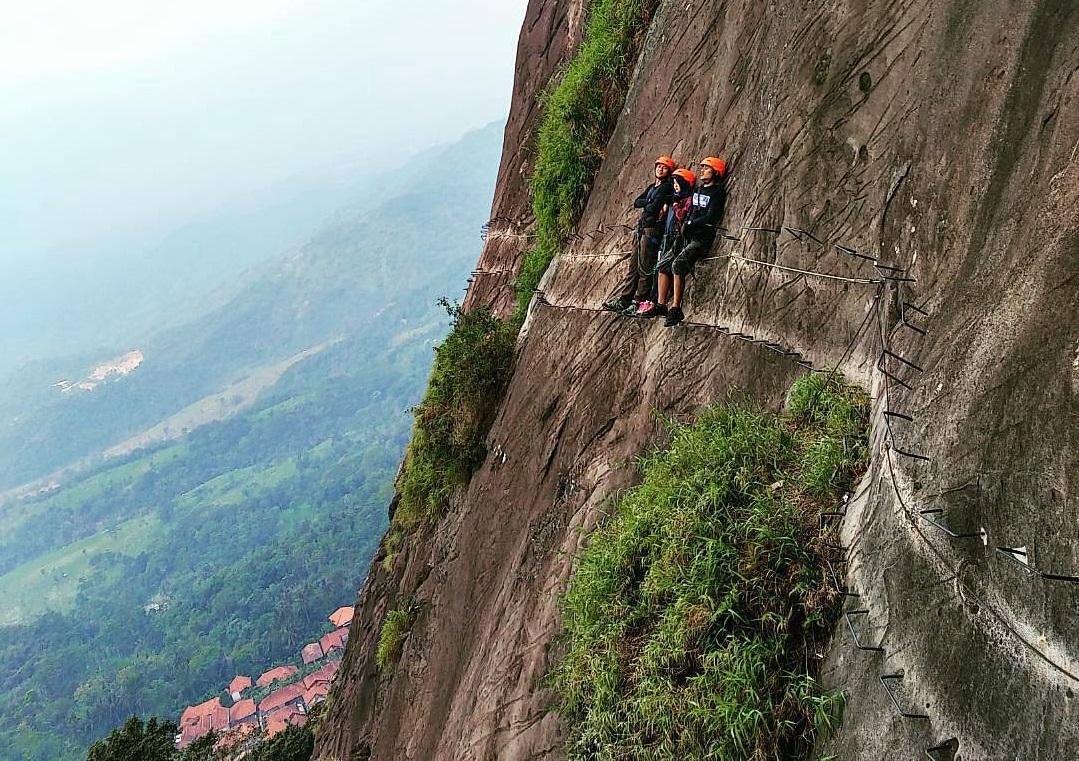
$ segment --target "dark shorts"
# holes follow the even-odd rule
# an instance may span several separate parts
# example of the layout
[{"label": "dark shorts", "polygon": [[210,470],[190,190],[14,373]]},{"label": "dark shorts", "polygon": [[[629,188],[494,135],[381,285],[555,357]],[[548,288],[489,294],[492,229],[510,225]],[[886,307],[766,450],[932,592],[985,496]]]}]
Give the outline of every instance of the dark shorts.
[{"label": "dark shorts", "polygon": [[659,263],[659,272],[669,275],[673,274],[684,276],[690,273],[697,261],[705,257],[710,252],[712,245],[710,241],[692,240],[687,243],[676,253],[663,257]]}]

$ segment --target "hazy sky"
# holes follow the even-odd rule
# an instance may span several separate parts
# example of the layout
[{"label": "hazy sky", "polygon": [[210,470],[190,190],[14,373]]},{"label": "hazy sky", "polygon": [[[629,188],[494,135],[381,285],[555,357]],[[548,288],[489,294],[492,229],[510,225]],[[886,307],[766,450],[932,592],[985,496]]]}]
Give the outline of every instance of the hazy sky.
[{"label": "hazy sky", "polygon": [[10,274],[62,263],[90,241],[165,228],[195,214],[243,202],[244,197],[300,173],[350,157],[385,167],[427,145],[451,141],[467,130],[507,115],[516,45],[527,0],[412,0],[406,3],[381,0],[36,0],[32,3],[0,0],[0,267]]}]

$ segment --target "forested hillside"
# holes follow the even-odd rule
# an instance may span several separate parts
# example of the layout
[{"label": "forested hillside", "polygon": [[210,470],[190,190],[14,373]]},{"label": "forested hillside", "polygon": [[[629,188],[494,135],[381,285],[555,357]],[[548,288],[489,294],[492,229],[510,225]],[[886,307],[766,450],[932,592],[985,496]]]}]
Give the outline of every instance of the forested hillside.
[{"label": "forested hillside", "polygon": [[35,497],[0,502],[0,754],[4,761],[52,761],[83,758],[86,746],[134,714],[174,717],[185,704],[210,696],[236,673],[255,673],[287,658],[327,629],[326,612],[352,599],[385,527],[391,484],[433,355],[449,317],[437,298],[460,291],[479,243],[478,230],[487,217],[502,128],[494,124],[450,148],[429,154],[392,177],[393,198],[335,214],[304,246],[247,282],[226,306],[149,342],[146,365],[79,398],[49,399],[4,432],[3,469],[10,479],[67,463],[160,422],[162,418],[274,361],[311,349],[247,407],[240,404],[225,418],[116,458],[85,460],[78,475]]}]

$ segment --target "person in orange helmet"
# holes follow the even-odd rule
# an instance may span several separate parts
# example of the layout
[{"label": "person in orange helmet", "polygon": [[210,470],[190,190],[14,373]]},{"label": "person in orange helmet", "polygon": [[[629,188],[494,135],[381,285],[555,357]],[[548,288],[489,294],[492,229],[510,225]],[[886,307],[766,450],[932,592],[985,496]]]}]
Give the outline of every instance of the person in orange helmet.
[{"label": "person in orange helmet", "polygon": [[[682,247],[681,229],[690,211],[696,178],[695,174],[690,169],[680,168],[673,171],[674,194],[668,206],[666,221],[659,257],[661,261],[667,253]],[[654,300],[641,301],[638,309],[634,316],[641,317],[666,316],[666,310]],[[654,286],[651,298],[656,299],[656,290]]]},{"label": "person in orange helmet", "polygon": [[665,326],[672,327],[681,323],[685,318],[681,305],[683,296],[685,276],[689,274],[697,261],[705,256],[711,250],[724,209],[726,198],[724,183],[726,172],[725,161],[716,157],[707,157],[700,162],[698,173],[698,182],[694,190],[690,212],[682,228],[683,245],[658,263],[657,314],[666,314]]},{"label": "person in orange helmet", "polygon": [[634,202],[634,208],[642,209],[634,241],[634,250],[629,259],[627,270],[616,295],[602,305],[605,310],[629,314],[636,313],[639,302],[649,298],[652,287],[652,276],[660,248],[662,220],[673,193],[672,173],[678,166],[672,157],[664,155],[658,158],[654,165],[654,180]]}]

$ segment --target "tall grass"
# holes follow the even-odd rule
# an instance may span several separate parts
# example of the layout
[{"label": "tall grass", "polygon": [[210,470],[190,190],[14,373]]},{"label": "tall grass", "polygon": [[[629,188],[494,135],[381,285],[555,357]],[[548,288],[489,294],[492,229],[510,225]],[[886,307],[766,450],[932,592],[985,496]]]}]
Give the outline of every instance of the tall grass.
[{"label": "tall grass", "polygon": [[485,439],[497,409],[497,402],[508,379],[513,357],[515,333],[505,322],[483,308],[464,313],[460,306],[443,301],[452,319],[452,328],[446,339],[436,350],[436,357],[424,399],[414,410],[415,420],[412,439],[407,449],[398,487],[400,498],[394,517],[395,526],[408,530],[413,528],[423,520],[439,518],[454,489],[464,484],[486,456]]},{"label": "tall grass", "polygon": [[388,612],[383,622],[376,651],[376,665],[381,672],[396,663],[400,656],[404,642],[409,634],[414,623],[419,608],[413,599],[409,598],[404,601],[396,608]]},{"label": "tall grass", "polygon": [[517,307],[514,318],[518,325],[522,322],[532,295],[546,269],[573,229],[582,212],[595,175],[604,157],[604,148],[611,134],[623,103],[642,34],[655,6],[655,0],[593,0],[581,45],[576,55],[543,97],[544,115],[538,130],[534,172],[530,182],[536,224],[537,244],[525,259],[516,281]]},{"label": "tall grass", "polygon": [[[816,653],[836,622],[839,600],[826,581],[817,515],[836,505],[864,465],[868,405],[863,394],[811,375],[793,385],[786,414],[771,416],[745,403],[733,401],[707,409],[694,424],[672,426],[670,446],[641,460],[642,483],[620,498],[615,512],[591,537],[562,602],[565,656],[551,674],[561,711],[572,728],[570,759],[711,759],[727,761],[807,758],[819,731],[835,726],[842,706],[842,696],[826,692],[816,680]],[[817,446],[822,439],[840,443],[836,446]]]}]

